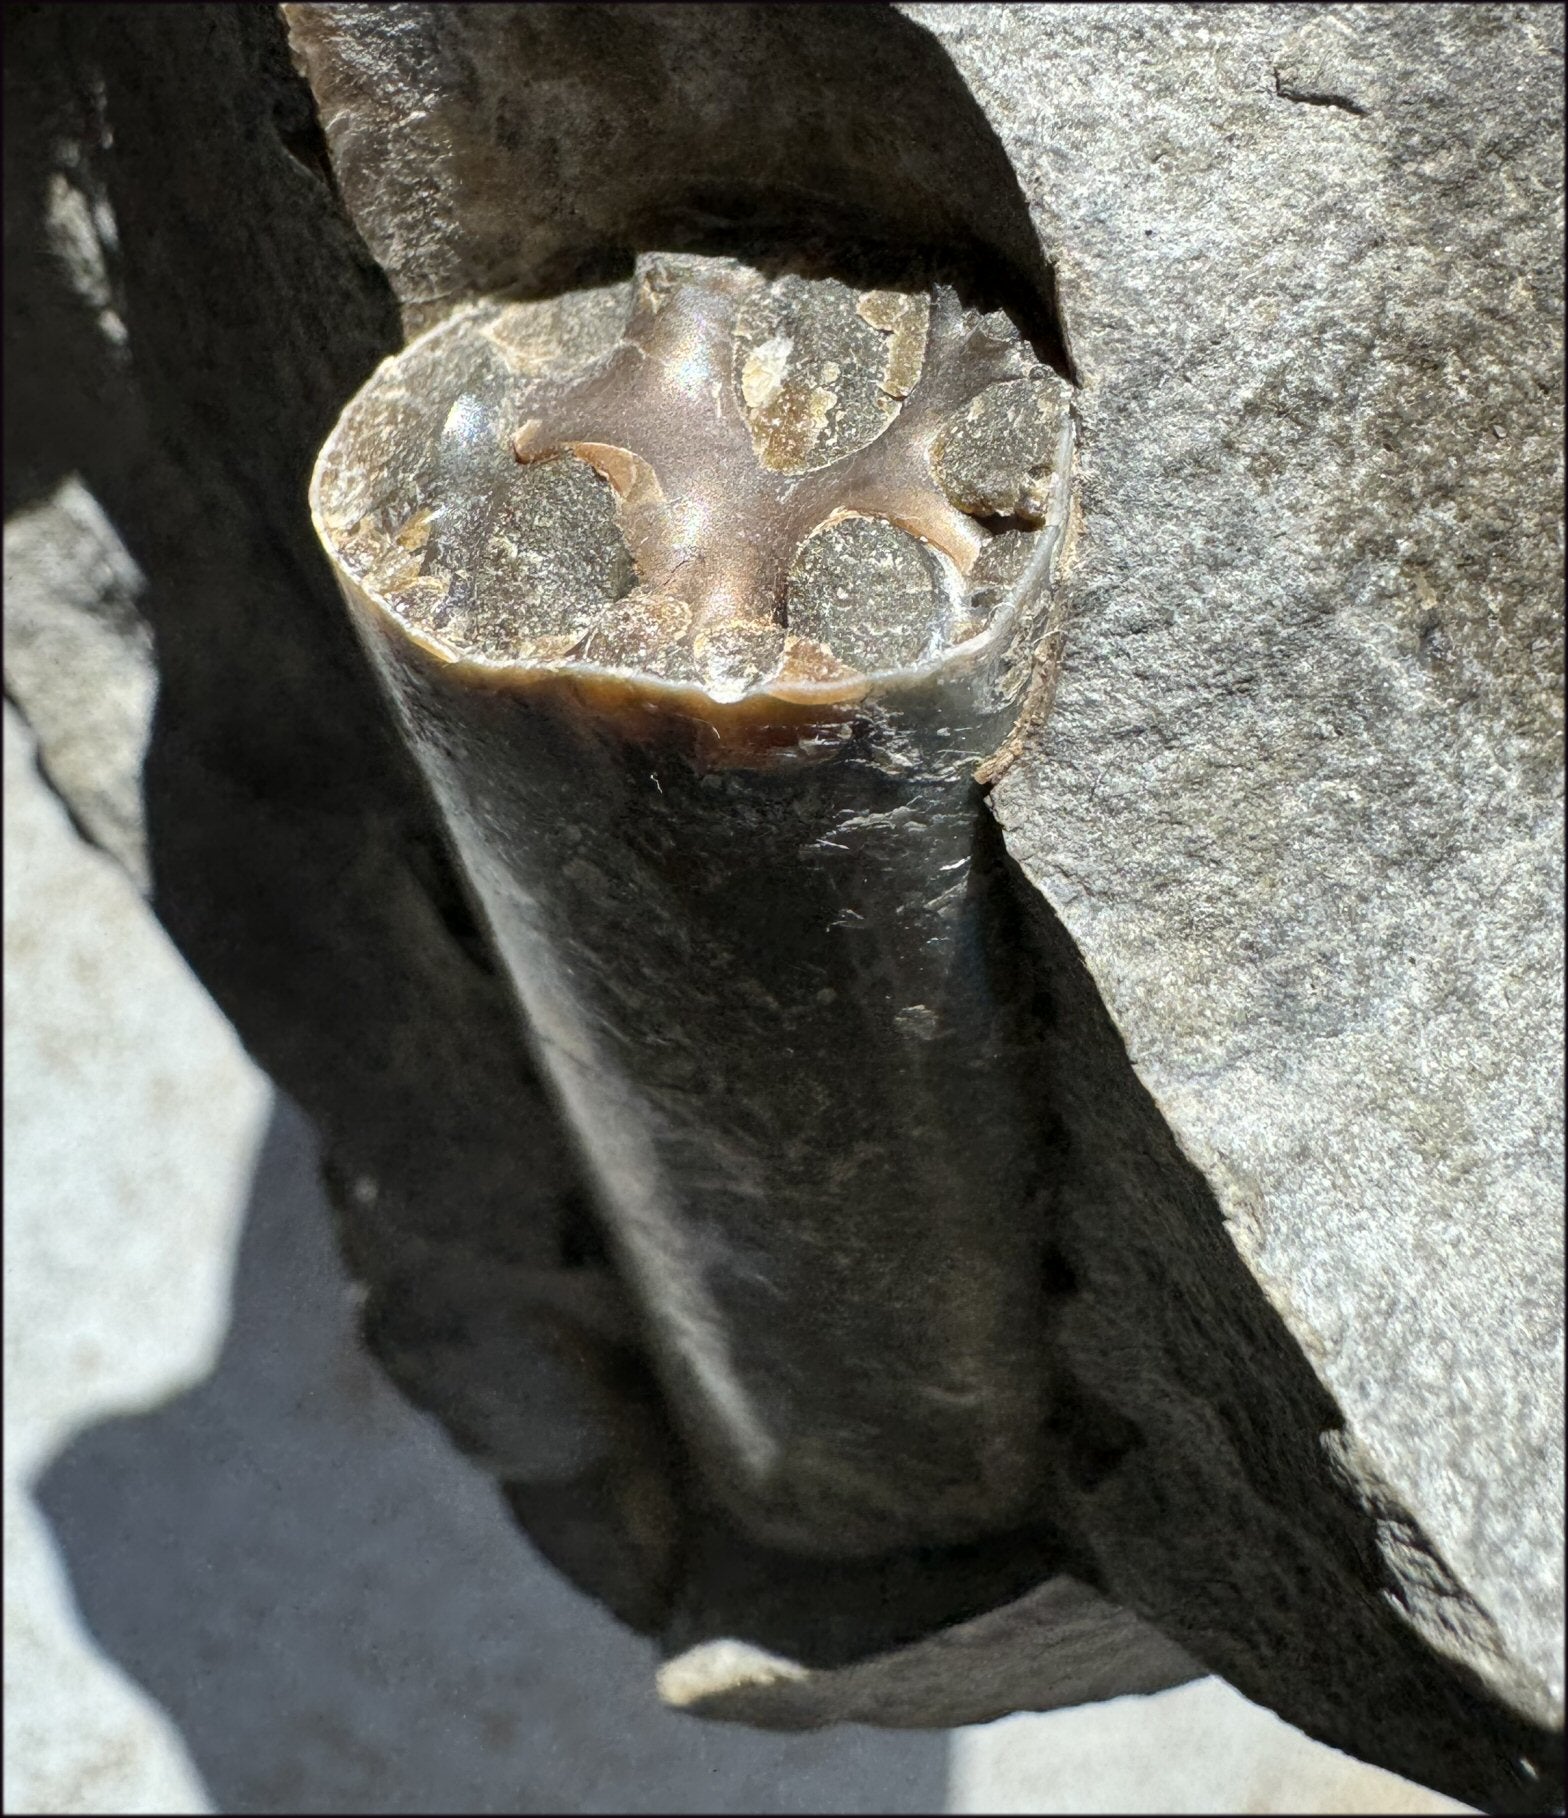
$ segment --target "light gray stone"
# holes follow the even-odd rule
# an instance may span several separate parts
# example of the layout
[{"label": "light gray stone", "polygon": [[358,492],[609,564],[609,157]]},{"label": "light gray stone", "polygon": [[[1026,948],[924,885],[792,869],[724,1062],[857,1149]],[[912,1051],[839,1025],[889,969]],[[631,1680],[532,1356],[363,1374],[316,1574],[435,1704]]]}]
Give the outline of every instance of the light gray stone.
[{"label": "light gray stone", "polygon": [[61,482],[51,496],[7,519],[4,548],[5,687],[21,706],[45,754],[50,776],[91,839],[116,858],[144,891],[149,881],[139,778],[158,687],[149,629],[137,612],[144,579],[92,495],[74,475]]},{"label": "light gray stone", "polygon": [[[953,1740],[955,1771],[949,1810],[979,1814],[1125,1813],[1158,1809],[1165,1813],[1374,1813],[1461,1812],[1471,1809],[1307,1741],[1276,1717],[1248,1703],[1222,1682],[1211,1679],[1144,1699],[1127,1699],[1041,1716],[1024,1714],[959,1733]],[[1170,1766],[1190,1755],[1206,1763],[1202,1781],[1174,1777]]]},{"label": "light gray stone", "polygon": [[1009,846],[1060,917],[1093,975],[1141,1080],[1214,1193],[1241,1252],[1347,1420],[1326,1462],[1379,1508],[1380,1542],[1408,1618],[1544,1722],[1562,1720],[1562,1191],[1561,420],[1561,14],[1533,7],[1370,7],[1209,9],[907,8],[948,49],[1007,148],[1058,276],[1082,434],[1083,521],[1066,577],[1069,653],[1051,719],[995,793]]}]

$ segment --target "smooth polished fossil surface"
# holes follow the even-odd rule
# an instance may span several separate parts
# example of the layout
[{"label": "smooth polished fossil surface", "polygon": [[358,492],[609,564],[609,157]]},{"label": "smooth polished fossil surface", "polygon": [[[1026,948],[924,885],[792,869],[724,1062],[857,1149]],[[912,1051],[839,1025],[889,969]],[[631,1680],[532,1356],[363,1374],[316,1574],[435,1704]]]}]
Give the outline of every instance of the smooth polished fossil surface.
[{"label": "smooth polished fossil surface", "polygon": [[633,280],[540,303],[487,302],[462,311],[382,367],[345,415],[318,472],[317,515],[347,572],[434,652],[456,659],[517,666],[571,664],[640,674],[731,702],[752,691],[835,693],[865,676],[929,666],[1013,623],[1019,601],[1038,590],[1061,524],[1071,437],[1066,385],[1036,358],[1006,314],[965,308],[951,288],[859,289],[837,278],[767,273],[732,259],[658,253],[640,258]]},{"label": "smooth polished fossil surface", "polygon": [[1066,385],[1038,362],[1007,315],[968,308],[946,284],[883,289],[703,255],[646,254],[628,282],[534,303],[488,301],[463,310],[383,365],[347,409],[317,465],[315,514],[368,651],[443,814],[589,1173],[618,1264],[643,1315],[670,1407],[714,1499],[751,1538],[816,1557],[859,1558],[1011,1531],[1045,1514],[1051,1384],[1038,1287],[1055,1174],[1050,1121],[1031,1097],[1038,1067],[1032,980],[1010,935],[1011,898],[977,777],[1019,719],[1048,623],[1050,566],[1064,523],[1071,437]]}]

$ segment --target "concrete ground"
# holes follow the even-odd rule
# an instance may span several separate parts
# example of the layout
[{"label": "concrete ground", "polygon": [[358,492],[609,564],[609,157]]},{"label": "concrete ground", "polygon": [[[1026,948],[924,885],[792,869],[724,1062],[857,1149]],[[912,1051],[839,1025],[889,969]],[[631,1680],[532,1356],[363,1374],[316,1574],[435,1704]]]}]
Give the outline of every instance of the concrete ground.
[{"label": "concrete ground", "polygon": [[1163,1694],[941,1734],[857,1729],[786,1738],[704,1723],[657,1705],[651,1651],[544,1567],[508,1522],[491,1487],[385,1385],[354,1342],[350,1290],[332,1250],[306,1123],[260,1076],[119,869],[80,840],[32,766],[30,739],[8,705],[5,720],[5,1695],[5,1810],[12,1813],[699,1812],[1316,1813],[1461,1811],[1467,1809],[1317,1745],[1213,1679]]}]

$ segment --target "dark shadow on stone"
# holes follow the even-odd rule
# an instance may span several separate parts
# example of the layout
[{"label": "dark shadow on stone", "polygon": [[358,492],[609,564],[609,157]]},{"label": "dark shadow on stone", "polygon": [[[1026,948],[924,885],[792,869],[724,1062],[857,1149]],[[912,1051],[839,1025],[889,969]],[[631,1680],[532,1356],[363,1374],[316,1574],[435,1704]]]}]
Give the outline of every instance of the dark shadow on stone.
[{"label": "dark shadow on stone", "polygon": [[35,1492],[63,1555],[85,1623],[98,1643],[172,1718],[220,1812],[941,1811],[947,1790],[947,1737],[844,1729],[804,1738],[756,1734],[663,1710],[652,1691],[654,1652],[562,1580],[520,1540],[493,1485],[457,1458],[433,1422],[408,1410],[357,1346],[348,1280],[334,1254],[311,1133],[296,1109],[280,1101],[257,1161],[238,1262],[230,1332],[213,1376],[161,1408],[109,1421],[78,1436],[43,1475]]},{"label": "dark shadow on stone", "polygon": [[[1050,272],[1014,171],[994,130],[936,38],[886,5],[541,5],[435,7],[379,25],[342,6],[292,7],[289,27],[306,51],[348,204],[418,326],[463,297],[488,292],[538,296],[602,279],[635,250],[774,251],[785,263],[813,253],[832,271],[896,277],[913,263],[945,272],[977,301],[1008,308],[1047,361],[1071,376]],[[414,172],[452,226],[439,252],[427,244],[406,264],[406,234],[382,230],[413,204]],[[390,68],[407,87],[392,95],[379,86]],[[356,54],[336,54],[346,37]]]},{"label": "dark shadow on stone", "polygon": [[88,301],[67,282],[49,212],[78,207],[89,214],[97,173],[78,160],[73,147],[100,136],[89,93],[71,64],[72,37],[57,7],[6,7],[3,20],[5,127],[4,188],[4,506],[7,519],[46,494],[81,462],[82,452],[111,425],[117,458],[131,471],[147,451],[146,430],[122,361],[118,361]]}]

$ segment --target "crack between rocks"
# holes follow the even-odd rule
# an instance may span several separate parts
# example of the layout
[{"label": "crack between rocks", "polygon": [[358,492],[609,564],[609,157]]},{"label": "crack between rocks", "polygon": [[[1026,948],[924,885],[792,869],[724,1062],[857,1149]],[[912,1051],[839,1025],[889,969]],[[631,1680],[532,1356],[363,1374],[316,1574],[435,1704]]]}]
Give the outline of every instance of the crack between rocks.
[{"label": "crack between rocks", "polygon": [[1365,117],[1369,112],[1368,108],[1347,96],[1325,92],[1313,92],[1294,85],[1277,68],[1273,71],[1277,96],[1290,102],[1337,109],[1358,117]]}]

